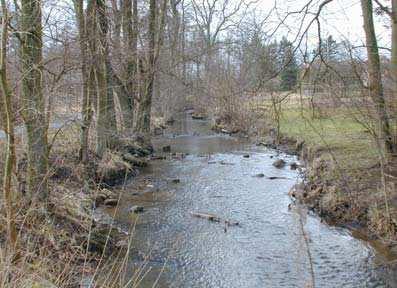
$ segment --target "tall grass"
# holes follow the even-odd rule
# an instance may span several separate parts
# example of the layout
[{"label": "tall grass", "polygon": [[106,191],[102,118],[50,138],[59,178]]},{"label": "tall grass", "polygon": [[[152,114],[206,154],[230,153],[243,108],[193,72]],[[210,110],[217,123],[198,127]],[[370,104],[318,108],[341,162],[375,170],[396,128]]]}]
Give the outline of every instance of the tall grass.
[{"label": "tall grass", "polygon": [[[146,259],[137,267],[131,267],[132,249],[134,239],[135,223],[131,223],[127,236],[124,236],[121,245],[115,245],[112,233],[116,224],[106,225],[105,234],[106,242],[101,253],[90,251],[89,246],[95,227],[91,224],[87,229],[81,228],[88,223],[94,224],[94,204],[90,204],[93,208],[86,215],[72,218],[65,215],[62,205],[67,205],[63,200],[71,198],[75,202],[81,201],[92,202],[100,186],[94,183],[93,179],[87,181],[81,175],[81,168],[78,162],[77,152],[79,148],[79,125],[74,122],[58,129],[50,131],[49,136],[52,147],[50,158],[51,164],[48,174],[50,186],[50,198],[47,203],[34,202],[27,204],[23,198],[22,186],[14,185],[18,198],[14,199],[18,232],[18,246],[16,252],[12,254],[5,249],[5,221],[4,208],[0,212],[0,287],[14,288],[25,287],[98,287],[139,287],[151,269]],[[70,168],[72,172],[70,176],[64,179],[52,180],[51,176],[55,171],[57,165]],[[19,143],[18,160],[24,160],[23,143]],[[20,167],[18,174],[18,179],[24,181],[24,169]],[[1,158],[3,153],[0,153],[0,164],[4,162]],[[158,279],[153,279],[154,288]],[[116,206],[115,213],[119,210]],[[74,203],[78,206],[82,203]]]}]

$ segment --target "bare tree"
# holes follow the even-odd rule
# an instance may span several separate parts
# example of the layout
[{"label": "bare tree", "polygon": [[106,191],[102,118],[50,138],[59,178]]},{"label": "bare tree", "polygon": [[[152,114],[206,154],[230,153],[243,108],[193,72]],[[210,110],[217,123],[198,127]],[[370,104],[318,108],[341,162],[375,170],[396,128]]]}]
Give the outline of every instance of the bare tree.
[{"label": "bare tree", "polygon": [[124,127],[128,130],[132,130],[134,118],[135,100],[137,96],[137,55],[138,33],[138,6],[137,0],[123,0],[122,3],[123,18],[122,16],[123,38],[123,46],[126,52],[126,60],[123,68],[122,83],[120,80],[118,94],[121,106]]},{"label": "bare tree", "polygon": [[194,12],[195,21],[204,37],[205,41],[205,46],[207,57],[205,62],[206,70],[208,70],[211,63],[212,55],[220,34],[235,25],[233,21],[233,17],[240,13],[242,9],[246,4],[244,0],[240,0],[234,3],[228,0],[222,1],[218,0],[204,1],[199,1],[193,0],[192,5]]},{"label": "bare tree", "polygon": [[21,41],[20,48],[20,57],[23,77],[22,82],[22,113],[27,130],[28,146],[28,190],[31,199],[36,194],[40,200],[45,201],[48,196],[47,181],[48,159],[48,145],[46,120],[45,105],[45,99],[43,93],[43,62],[42,49],[43,45],[42,34],[42,17],[41,6],[42,4],[40,0],[22,0],[21,4],[20,27],[21,31],[20,36]]},{"label": "bare tree", "polygon": [[8,15],[8,8],[5,0],[1,0],[2,14],[2,27],[1,32],[0,55],[0,81],[3,107],[7,137],[6,160],[4,170],[3,188],[4,202],[6,210],[7,220],[7,238],[9,247],[12,252],[15,248],[17,240],[17,233],[15,223],[13,207],[13,202],[12,187],[12,176],[13,170],[16,164],[15,145],[14,122],[14,112],[12,108],[12,101],[13,95],[8,84],[7,73],[7,55],[8,33],[8,27],[10,19]]},{"label": "bare tree", "polygon": [[[141,132],[146,134],[150,132],[151,114],[154,83],[156,71],[156,64],[158,59],[160,48],[162,44],[163,31],[165,23],[165,16],[167,4],[167,0],[163,0],[162,10],[159,26],[157,24],[157,12],[158,8],[155,0],[150,0],[149,13],[148,38],[147,58],[146,60],[147,64],[144,71],[142,71],[145,77],[142,94],[140,96],[137,118],[135,129],[137,132]],[[156,36],[158,37],[156,42]]]},{"label": "bare tree", "polygon": [[[392,8],[391,15],[392,29],[391,50],[392,48],[391,55],[391,72],[390,70],[392,77],[391,76],[392,83],[392,101],[397,104],[397,0],[392,0]],[[393,139],[393,153],[396,154],[397,152],[397,128],[394,128]],[[394,120],[395,124],[396,124],[397,119]],[[397,105],[393,108],[396,109]],[[397,111],[392,111],[395,112]]]},{"label": "bare tree", "polygon": [[[92,64],[89,66],[88,55],[89,49],[88,42],[87,23],[85,14],[84,9],[84,0],[73,0],[79,36],[80,48],[82,84],[82,115],[83,121],[81,129],[81,135],[80,160],[85,164],[88,160],[89,138],[90,125],[91,125],[93,111],[92,102],[92,91],[89,90],[90,80],[90,72]],[[95,83],[95,79],[93,77],[90,81]]]},{"label": "bare tree", "polygon": [[366,38],[366,46],[368,58],[369,88],[370,97],[372,98],[375,104],[380,127],[379,131],[380,140],[385,149],[388,158],[396,152],[396,148],[393,142],[391,130],[390,120],[386,106],[384,94],[380,64],[380,60],[377,40],[374,26],[373,15],[373,9],[372,0],[361,0],[361,4],[363,15],[364,27]]},{"label": "bare tree", "polygon": [[107,148],[111,148],[114,143],[114,137],[117,132],[114,98],[113,93],[113,73],[110,61],[110,49],[108,41],[109,25],[106,13],[106,6],[105,1],[101,0],[96,1],[96,11],[98,19],[98,41],[97,43],[99,47],[98,54],[98,60],[96,64],[96,77],[98,88],[97,115],[97,134],[96,151],[101,157]]}]

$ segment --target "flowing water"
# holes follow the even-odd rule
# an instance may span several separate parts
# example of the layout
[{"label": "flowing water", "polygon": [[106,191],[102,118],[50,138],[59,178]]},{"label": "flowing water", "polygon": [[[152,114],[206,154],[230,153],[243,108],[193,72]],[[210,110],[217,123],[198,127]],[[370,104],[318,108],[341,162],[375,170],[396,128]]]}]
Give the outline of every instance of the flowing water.
[{"label": "flowing water", "polygon": [[[299,174],[288,167],[277,169],[271,166],[275,159],[282,158],[288,162],[298,161],[292,157],[227,136],[210,133],[208,121],[192,120],[186,115],[181,118],[165,136],[155,139],[154,143],[158,151],[165,145],[170,145],[175,155],[171,159],[154,161],[126,186],[121,203],[116,214],[117,222],[126,229],[134,224],[133,253],[130,260],[130,270],[137,278],[143,278],[139,283],[139,287],[152,287],[155,282],[158,287],[312,287],[314,274],[315,287],[386,287],[376,266],[377,258],[368,244],[351,236],[347,230],[328,226],[296,206],[289,207],[291,200],[288,195],[290,188],[299,181]],[[238,221],[239,226],[231,226],[194,217],[191,213],[211,213],[223,219]],[[127,211],[134,205],[145,206],[145,213],[132,214]],[[269,176],[283,177],[283,179],[269,180]],[[261,172],[267,177],[255,177]],[[108,209],[108,213],[115,213],[113,209]]]}]

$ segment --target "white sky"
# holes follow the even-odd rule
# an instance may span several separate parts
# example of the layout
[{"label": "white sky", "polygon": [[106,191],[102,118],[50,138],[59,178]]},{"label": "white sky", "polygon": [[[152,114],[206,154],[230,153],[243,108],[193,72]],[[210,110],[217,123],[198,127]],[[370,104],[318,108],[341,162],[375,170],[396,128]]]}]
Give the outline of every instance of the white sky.
[{"label": "white sky", "polygon": [[[322,37],[325,38],[331,34],[337,41],[342,40],[347,40],[357,46],[364,46],[364,35],[360,3],[360,0],[334,0],[325,6],[320,16],[321,22]],[[255,16],[257,23],[262,22],[271,10],[271,15],[267,20],[263,27],[268,33],[273,32],[276,26],[279,25],[281,19],[289,12],[301,10],[307,2],[312,2],[309,11],[313,15],[308,15],[303,27],[307,27],[309,21],[314,18],[313,14],[317,12],[319,4],[325,0],[243,0],[253,2],[250,8],[255,8]],[[283,36],[288,36],[289,40],[294,40],[298,32],[303,13],[298,15],[290,16],[283,27],[278,30],[273,36],[279,40]],[[376,31],[378,36],[379,46],[386,47],[390,47],[390,35],[389,20],[387,16],[375,16],[376,26]],[[71,8],[70,0],[45,0],[47,7],[56,7],[51,14],[58,14],[57,17],[51,17],[57,21],[64,17],[73,19],[73,12]],[[309,31],[307,39],[307,43],[311,50],[318,45],[317,25],[314,23]],[[386,5],[390,5],[391,0],[381,0]],[[228,0],[232,3],[242,1],[240,0]],[[384,49],[380,51],[384,54],[387,54]],[[375,3],[373,7],[378,7]],[[276,4],[277,10],[274,9]]]},{"label": "white sky", "polygon": [[[360,0],[334,0],[323,9],[321,16],[321,24],[322,36],[325,37],[331,34],[336,40],[348,40],[356,45],[363,45],[364,36]],[[257,7],[266,14],[273,8],[276,2],[278,13],[272,11],[272,22],[278,24],[279,20],[278,14],[282,16],[289,12],[300,10],[310,0],[259,0]],[[379,46],[390,47],[390,29],[386,27],[389,19],[385,16],[375,16],[376,26],[376,31],[378,35]],[[290,39],[296,34],[299,26],[299,19],[302,18],[302,14],[294,17],[290,17],[287,23],[292,30],[289,34]],[[317,25],[314,24],[309,34],[308,41],[311,46],[318,42]],[[318,6],[324,0],[314,0],[310,10],[309,11],[313,13],[317,12]],[[284,31],[280,31],[280,34],[285,34],[288,29],[284,28]],[[381,1],[387,5],[391,1]],[[308,16],[309,21],[314,16]],[[373,7],[377,7],[375,3]]]}]

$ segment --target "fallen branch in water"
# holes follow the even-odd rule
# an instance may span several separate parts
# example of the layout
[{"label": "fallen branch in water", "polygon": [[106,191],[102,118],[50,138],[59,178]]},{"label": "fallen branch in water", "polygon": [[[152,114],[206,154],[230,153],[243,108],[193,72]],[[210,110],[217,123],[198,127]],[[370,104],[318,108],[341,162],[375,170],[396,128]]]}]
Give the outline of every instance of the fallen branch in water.
[{"label": "fallen branch in water", "polygon": [[252,177],[262,178],[266,178],[270,180],[279,180],[277,179],[286,180],[292,180],[292,178],[285,177],[271,176],[266,176],[262,173],[260,173],[255,175]]},{"label": "fallen branch in water", "polygon": [[222,165],[235,165],[235,163],[232,163],[226,162],[222,160],[223,161],[218,162]]},{"label": "fallen branch in water", "polygon": [[286,177],[281,177],[273,176],[269,176],[271,177],[267,177],[267,179],[272,180],[292,180],[292,178]]},{"label": "fallen branch in water", "polygon": [[206,219],[209,221],[216,222],[221,222],[221,218],[213,214],[201,213],[196,213],[192,212],[191,215],[197,218]]},{"label": "fallen branch in water", "polygon": [[209,221],[214,222],[219,222],[217,223],[223,222],[228,226],[238,226],[239,224],[239,222],[231,220],[226,219],[222,220],[222,218],[217,216],[213,214],[206,213],[202,213],[192,212],[192,216],[197,218],[206,219]]}]

